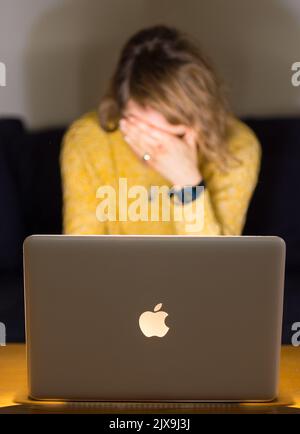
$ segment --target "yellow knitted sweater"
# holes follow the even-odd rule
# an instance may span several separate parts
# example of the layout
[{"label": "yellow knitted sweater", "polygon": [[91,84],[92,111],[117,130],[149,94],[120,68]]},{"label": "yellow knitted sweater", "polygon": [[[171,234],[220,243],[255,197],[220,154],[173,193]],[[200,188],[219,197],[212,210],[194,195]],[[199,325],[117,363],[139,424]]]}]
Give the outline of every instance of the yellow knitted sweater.
[{"label": "yellow knitted sweater", "polygon": [[[110,133],[105,132],[100,126],[96,112],[89,112],[73,123],[64,136],[61,154],[61,170],[63,186],[63,221],[65,234],[135,234],[170,235],[174,234],[187,235],[240,235],[244,225],[249,202],[257,182],[261,158],[261,147],[253,131],[238,119],[234,119],[228,138],[229,150],[241,161],[226,173],[219,170],[215,163],[202,160],[199,155],[199,168],[207,187],[195,201],[183,205],[173,197],[170,201],[169,218],[163,212],[162,198],[168,196],[165,190],[155,197],[144,195],[154,186],[163,186],[172,187],[168,181],[138,158],[124,140],[120,130]],[[150,207],[156,207],[157,213],[151,214]],[[145,192],[139,196],[137,186]],[[179,217],[174,217],[180,206]],[[142,207],[144,212],[143,217],[141,211]],[[148,207],[147,218],[145,216]]]}]

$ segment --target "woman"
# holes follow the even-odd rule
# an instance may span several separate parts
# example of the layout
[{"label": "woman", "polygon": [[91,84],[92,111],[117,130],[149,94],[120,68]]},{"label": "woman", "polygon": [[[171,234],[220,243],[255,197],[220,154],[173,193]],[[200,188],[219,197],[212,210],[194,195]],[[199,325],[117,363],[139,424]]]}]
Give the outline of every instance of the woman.
[{"label": "woman", "polygon": [[71,125],[64,138],[61,156],[61,163],[64,199],[64,233],[69,234],[127,234],[238,235],[242,232],[250,199],[257,182],[261,156],[260,144],[252,131],[230,113],[222,85],[210,64],[192,40],[175,28],[162,25],[158,25],[141,30],[132,36],[123,48],[108,90],[102,99],[98,112],[87,113]]}]

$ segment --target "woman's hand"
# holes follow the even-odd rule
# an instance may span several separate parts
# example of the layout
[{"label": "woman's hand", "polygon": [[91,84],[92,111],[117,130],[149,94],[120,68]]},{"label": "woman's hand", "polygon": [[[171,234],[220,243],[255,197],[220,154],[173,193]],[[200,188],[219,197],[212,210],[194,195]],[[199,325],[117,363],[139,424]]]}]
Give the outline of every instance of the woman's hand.
[{"label": "woman's hand", "polygon": [[145,123],[132,118],[123,118],[120,122],[120,128],[124,135],[126,141],[139,158],[143,159],[144,155],[148,154],[150,159],[144,162],[158,172],[172,183],[175,188],[180,189],[186,186],[197,185],[202,179],[198,166],[198,154],[193,132],[191,129],[187,129],[183,138],[165,132],[157,128],[150,126]]}]

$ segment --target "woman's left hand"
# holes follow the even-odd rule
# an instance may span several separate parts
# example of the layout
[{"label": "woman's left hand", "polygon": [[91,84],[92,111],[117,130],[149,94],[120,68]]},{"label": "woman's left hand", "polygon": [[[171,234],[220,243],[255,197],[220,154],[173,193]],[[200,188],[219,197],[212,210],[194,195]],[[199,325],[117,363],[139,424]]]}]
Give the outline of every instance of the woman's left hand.
[{"label": "woman's left hand", "polygon": [[120,120],[120,128],[124,135],[125,140],[140,159],[144,160],[145,153],[149,155],[150,159],[144,162],[158,172],[172,183],[174,187],[180,189],[186,186],[196,185],[201,182],[202,178],[198,165],[198,154],[193,132],[189,128],[183,138],[165,132],[157,128],[150,126],[143,122],[132,118],[133,117]]}]

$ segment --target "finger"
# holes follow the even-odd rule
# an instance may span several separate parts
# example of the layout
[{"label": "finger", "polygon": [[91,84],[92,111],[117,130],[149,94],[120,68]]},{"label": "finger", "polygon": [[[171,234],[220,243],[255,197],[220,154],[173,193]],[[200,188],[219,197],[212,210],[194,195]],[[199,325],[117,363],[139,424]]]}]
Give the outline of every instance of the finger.
[{"label": "finger", "polygon": [[[122,120],[122,129],[125,133],[127,137],[127,141],[133,143],[138,147],[140,147],[142,152],[151,154],[154,157],[159,157],[159,155],[165,153],[167,149],[163,144],[153,137],[153,127],[149,127],[137,120],[133,121]],[[169,141],[171,138],[173,142],[175,138],[173,136],[169,137]],[[144,127],[141,128],[142,123]]]},{"label": "finger", "polygon": [[[133,150],[140,160],[141,160],[146,164],[151,166],[156,160],[156,156],[155,153],[150,150],[146,149],[144,149],[139,146],[134,142],[130,142],[129,144],[132,150]],[[149,160],[145,160],[144,158],[146,154],[148,155],[150,159]]]},{"label": "finger", "polygon": [[167,133],[160,129],[149,125],[144,122],[138,119],[130,117],[127,126],[131,128],[136,128],[145,134],[153,139],[157,141],[159,147],[163,147],[168,145],[170,143],[175,144],[174,141],[176,141],[178,145],[186,145],[186,137],[188,131],[185,126],[185,131],[179,136],[175,134]]},{"label": "finger", "polygon": [[159,140],[161,136],[162,132],[158,129],[154,127],[152,127],[143,122],[132,118],[125,121],[126,122],[125,124],[127,128],[131,131],[138,131],[148,137],[152,139],[157,141],[157,143],[161,143],[161,140]]},{"label": "finger", "polygon": [[128,142],[132,149],[134,149],[140,158],[143,158],[145,154],[149,155],[151,159],[157,159],[159,156],[159,152],[157,147],[155,146],[150,146],[152,145],[150,142],[144,141],[142,143],[133,139],[130,137],[128,137]]},{"label": "finger", "polygon": [[152,139],[157,141],[160,142],[160,138],[162,137],[162,132],[156,128],[154,127],[152,127],[140,121],[135,121],[135,125],[137,129],[140,131],[145,135],[146,135]]},{"label": "finger", "polygon": [[128,126],[126,125],[123,129],[124,133],[127,138],[133,142],[138,146],[140,146],[143,151],[152,149],[151,150],[152,153],[157,151],[160,150],[161,146],[157,141],[158,140],[154,139],[147,134],[146,134],[142,131],[135,125]]},{"label": "finger", "polygon": [[152,140],[146,137],[142,137],[141,132],[139,131],[135,128],[123,127],[122,130],[123,135],[125,141],[136,149],[136,150],[139,149],[139,154],[142,154],[149,150],[149,148],[155,147],[154,146],[154,144]]},{"label": "finger", "polygon": [[138,120],[137,124],[138,128],[145,134],[146,134],[157,142],[162,149],[166,148],[171,142],[172,145],[177,143],[179,144],[181,143],[185,144],[185,137],[186,133],[183,133],[180,137],[174,133],[168,133],[159,129],[159,128],[152,127]]},{"label": "finger", "polygon": [[136,125],[129,122],[130,121],[122,120],[120,123],[120,127],[125,136],[130,137],[131,140],[139,141],[140,136],[140,132]]}]

